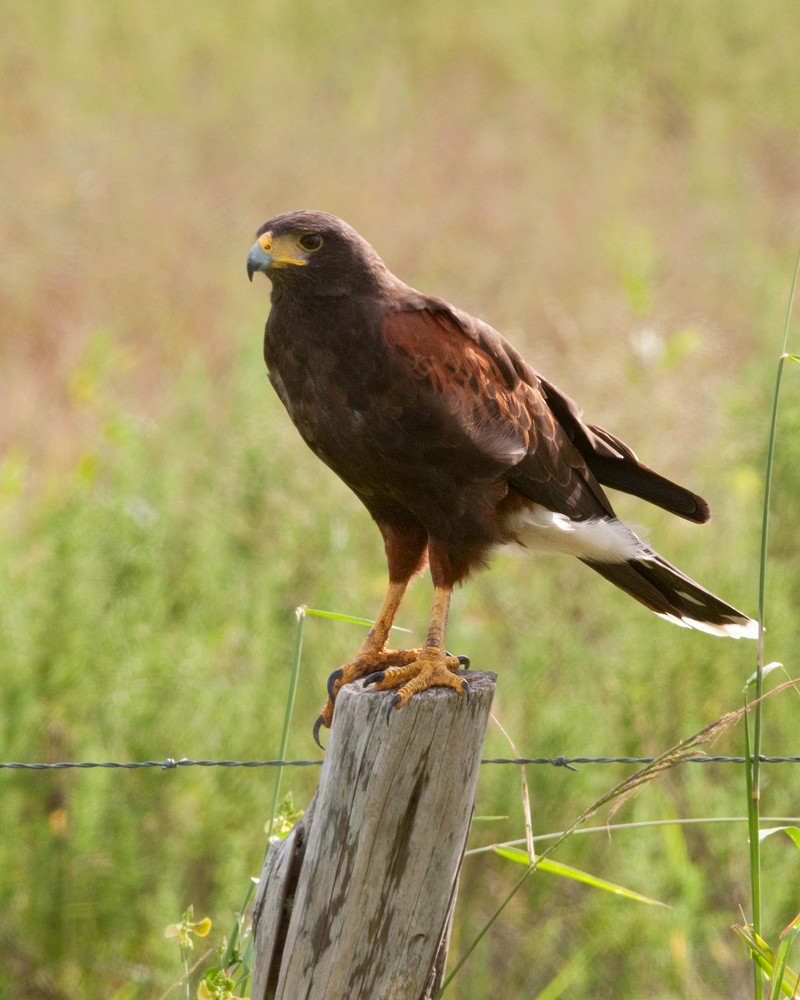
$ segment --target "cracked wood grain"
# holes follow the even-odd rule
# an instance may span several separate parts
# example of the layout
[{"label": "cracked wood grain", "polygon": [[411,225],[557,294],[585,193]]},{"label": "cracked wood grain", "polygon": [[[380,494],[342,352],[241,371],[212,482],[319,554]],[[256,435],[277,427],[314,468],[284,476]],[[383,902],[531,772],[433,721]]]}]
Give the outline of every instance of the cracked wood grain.
[{"label": "cracked wood grain", "polygon": [[432,689],[416,696],[386,724],[385,711],[392,692],[363,691],[360,682],[343,688],[337,699],[334,722],[317,793],[311,807],[287,838],[269,848],[256,901],[253,1000],[425,1000],[441,983],[459,872],[471,820],[482,747],[494,689],[495,674],[470,671],[471,699],[467,702],[445,689]]}]

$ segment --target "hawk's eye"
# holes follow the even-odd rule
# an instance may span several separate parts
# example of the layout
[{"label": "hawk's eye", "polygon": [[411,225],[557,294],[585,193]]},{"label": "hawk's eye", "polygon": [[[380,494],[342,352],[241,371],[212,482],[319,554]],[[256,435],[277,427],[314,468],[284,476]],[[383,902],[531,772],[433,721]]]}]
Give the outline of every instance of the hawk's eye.
[{"label": "hawk's eye", "polygon": [[322,245],[323,241],[320,235],[316,233],[306,233],[300,237],[298,241],[301,248],[308,251],[317,251]]}]

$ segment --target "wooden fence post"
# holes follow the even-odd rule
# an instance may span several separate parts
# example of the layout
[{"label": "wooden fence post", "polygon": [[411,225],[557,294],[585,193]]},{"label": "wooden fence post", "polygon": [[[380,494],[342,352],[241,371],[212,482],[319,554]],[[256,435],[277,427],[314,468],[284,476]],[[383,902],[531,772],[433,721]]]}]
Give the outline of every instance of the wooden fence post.
[{"label": "wooden fence post", "polygon": [[356,683],[340,691],[319,787],[310,807],[286,839],[269,847],[254,908],[254,971],[252,1000],[425,1000],[441,986],[461,861],[471,820],[481,752],[495,685],[495,674],[470,671],[471,696],[469,702],[442,688],[419,694],[386,722],[386,711],[392,692],[376,693]]}]

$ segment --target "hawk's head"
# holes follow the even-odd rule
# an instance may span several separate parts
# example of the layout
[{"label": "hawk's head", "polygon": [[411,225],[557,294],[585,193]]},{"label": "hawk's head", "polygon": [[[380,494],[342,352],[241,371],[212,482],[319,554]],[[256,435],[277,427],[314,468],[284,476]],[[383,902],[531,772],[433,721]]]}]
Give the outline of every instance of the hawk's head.
[{"label": "hawk's head", "polygon": [[250,281],[255,271],[263,271],[274,284],[298,294],[307,293],[318,295],[349,295],[368,290],[374,290],[385,282],[389,273],[374,249],[353,229],[337,217],[318,211],[297,211],[280,215],[266,222],[257,232],[257,238],[248,255],[247,270]]}]

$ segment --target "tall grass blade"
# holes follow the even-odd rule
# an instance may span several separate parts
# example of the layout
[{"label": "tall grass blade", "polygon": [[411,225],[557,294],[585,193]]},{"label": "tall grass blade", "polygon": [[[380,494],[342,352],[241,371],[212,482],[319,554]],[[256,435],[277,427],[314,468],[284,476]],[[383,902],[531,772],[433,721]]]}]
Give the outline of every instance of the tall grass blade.
[{"label": "tall grass blade", "polygon": [[[537,867],[542,871],[568,878],[631,900],[669,909],[667,904],[563,863],[547,859],[542,859],[537,862]],[[497,846],[494,850],[496,854],[514,862],[526,865],[531,865],[531,858],[528,853],[517,849]]]},{"label": "tall grass blade", "polygon": [[784,832],[792,839],[796,846],[800,849],[800,828],[793,826],[782,826],[766,829],[759,830],[759,839],[762,841],[775,833]]},{"label": "tall grass blade", "polygon": [[[370,627],[375,623],[371,619],[334,612],[304,607],[302,610],[305,615],[307,615]],[[391,630],[409,633],[411,630],[399,626],[393,625]]]},{"label": "tall grass blade", "polygon": [[800,993],[800,975],[788,967],[787,962],[790,949],[800,934],[800,914],[798,914],[782,933],[774,972],[772,980],[769,1000],[778,1000],[781,990],[790,996],[796,998]]}]

